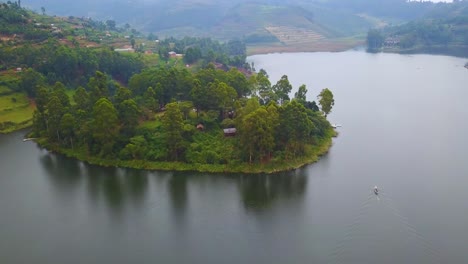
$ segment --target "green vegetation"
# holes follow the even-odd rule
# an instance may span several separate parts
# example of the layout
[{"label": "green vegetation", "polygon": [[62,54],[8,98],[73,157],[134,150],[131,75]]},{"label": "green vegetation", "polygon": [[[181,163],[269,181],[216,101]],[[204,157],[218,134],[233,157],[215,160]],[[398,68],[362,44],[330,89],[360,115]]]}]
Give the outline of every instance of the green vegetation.
[{"label": "green vegetation", "polygon": [[387,27],[379,30],[374,29],[369,31],[367,38],[368,49],[371,51],[382,51],[408,53],[440,53],[468,57],[468,2],[464,1],[458,1],[448,5],[442,5],[421,19],[398,26]]},{"label": "green vegetation", "polygon": [[[48,38],[26,39],[26,32],[18,28],[14,42],[4,42],[0,48],[3,69],[0,87],[0,110],[3,130],[7,131],[33,123],[32,136],[39,138],[39,143],[51,149],[98,164],[146,168],[215,171],[272,171],[299,166],[305,161],[312,161],[328,149],[333,131],[326,117],[333,105],[333,96],[329,90],[321,95],[321,113],[316,103],[306,101],[307,88],[303,84],[292,100],[289,96],[292,86],[285,75],[275,84],[271,84],[265,71],[253,74],[245,61],[246,49],[244,42],[237,40],[221,43],[205,38],[164,39],[147,46],[132,35],[129,42],[136,52],[127,54],[114,51],[112,46],[86,47],[75,41],[66,31],[51,37],[49,28],[36,29],[37,37],[44,33]],[[43,21],[49,18],[23,10],[15,2],[1,6],[7,14],[21,14],[26,29],[35,21]],[[113,21],[100,22],[86,21],[96,34],[101,30],[111,33],[119,30]],[[265,8],[264,13],[276,11]],[[88,40],[92,33],[85,33]],[[64,37],[72,42],[63,42]],[[5,25],[14,28],[13,23]],[[37,109],[30,115],[35,105]]]},{"label": "green vegetation", "polygon": [[[129,36],[127,43],[139,49],[141,44],[150,45],[148,41],[140,41],[142,36],[136,30],[132,31],[127,23],[131,21],[134,27],[148,33],[148,40],[156,39],[155,36],[181,38],[187,36],[199,36],[215,38],[222,41],[233,39],[243,40],[251,50],[258,51],[261,46],[273,51],[312,51],[345,50],[354,46],[343,45],[342,38],[359,37],[360,45],[364,42],[366,33],[369,28],[401,23],[416,19],[441,9],[448,8],[450,4],[440,3],[436,4],[429,1],[383,0],[316,0],[306,1],[302,0],[278,1],[269,0],[255,1],[236,0],[228,1],[205,0],[201,1],[192,0],[166,1],[146,1],[142,4],[121,0],[114,0],[110,5],[108,1],[99,1],[90,6],[84,2],[68,0],[48,0],[47,12],[59,15],[91,16],[98,19],[111,17],[115,19],[102,22],[94,21],[90,24],[101,30],[119,30]],[[95,41],[106,43],[113,41],[105,37],[90,33]],[[41,9],[41,4],[32,1],[29,5],[37,10]],[[339,41],[341,45],[334,45],[335,41]]]},{"label": "green vegetation", "polygon": [[[47,147],[96,164],[125,166],[145,168],[215,171],[248,171],[252,172],[273,171],[300,166],[302,161],[312,161],[325,152],[331,141],[332,128],[315,103],[305,101],[307,90],[303,84],[292,101],[288,95],[292,87],[285,75],[274,86],[269,83],[267,74],[263,70],[248,78],[234,67],[227,71],[216,68],[212,64],[194,73],[185,69],[169,68],[151,68],[133,76],[129,82],[129,89],[119,85],[114,92],[109,91],[107,76],[98,71],[88,82],[87,89],[81,88],[77,89],[74,96],[75,104],[71,105],[63,85],[57,83],[51,87],[40,87],[37,92],[37,110],[34,115],[33,136],[41,138],[39,142]],[[332,109],[323,102],[322,111],[326,113]]]},{"label": "green vegetation", "polygon": [[336,135],[335,131],[329,129],[327,138],[319,141],[313,146],[307,146],[303,156],[288,160],[275,159],[268,163],[254,163],[250,164],[246,163],[218,164],[187,163],[183,162],[164,162],[140,160],[128,160],[106,159],[95,157],[90,157],[85,149],[73,150],[66,148],[61,148],[56,145],[52,145],[43,139],[38,140],[37,143],[53,151],[59,152],[69,157],[78,159],[96,165],[111,167],[122,167],[138,169],[176,171],[194,171],[214,173],[272,173],[296,169],[301,167],[318,161],[320,157],[328,152],[332,144],[332,137]]},{"label": "green vegetation", "polygon": [[[22,8],[16,2],[0,3],[0,23],[2,27],[0,34],[0,99],[2,106],[0,113],[0,132],[9,132],[31,125],[33,112],[35,107],[34,100],[37,96],[37,91],[42,87],[49,88],[58,83],[64,86],[65,92],[70,98],[71,104],[76,104],[73,96],[75,88],[86,87],[89,79],[98,71],[106,75],[107,89],[112,93],[122,85],[128,85],[130,77],[146,68],[157,66],[184,69],[188,63],[192,71],[213,62],[224,68],[234,66],[251,68],[245,62],[245,44],[239,41],[233,41],[222,43],[208,39],[191,38],[177,39],[172,38],[155,41],[157,37],[151,35],[144,39],[133,37],[141,34],[127,25],[122,28],[116,27],[113,21],[100,22],[89,19],[70,17],[66,18],[50,17],[31,12]],[[114,49],[125,47],[131,42],[126,38],[126,34],[130,35],[136,46],[135,52],[115,52]],[[188,52],[189,57],[179,55]],[[174,52],[177,56],[169,54],[170,50]]]},{"label": "green vegetation", "polygon": [[33,105],[30,105],[27,98],[25,94],[17,93],[9,96],[0,96],[0,133],[6,133],[28,127],[32,125],[32,117],[34,110]]},{"label": "green vegetation", "polygon": [[16,91],[9,87],[16,87],[19,80],[15,72],[5,72],[0,75],[0,133],[7,133],[30,126],[32,123],[32,115],[34,111],[34,107],[25,93]]}]

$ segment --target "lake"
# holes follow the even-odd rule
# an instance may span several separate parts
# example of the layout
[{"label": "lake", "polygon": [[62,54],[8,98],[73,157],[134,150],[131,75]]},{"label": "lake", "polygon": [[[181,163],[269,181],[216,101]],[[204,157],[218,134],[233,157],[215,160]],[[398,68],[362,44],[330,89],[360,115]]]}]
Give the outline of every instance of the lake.
[{"label": "lake", "polygon": [[[463,67],[466,60],[453,57],[425,55],[369,54],[360,51],[349,51],[338,53],[304,53],[260,55],[249,57],[257,69],[265,68],[273,84],[285,73],[295,88],[302,84],[307,84],[309,100],[314,100],[322,88],[330,88],[334,94],[336,104],[328,118],[332,122],[342,125],[329,153],[318,162],[295,171],[272,175],[232,175],[168,172],[154,172],[93,166],[42,150],[32,142],[22,142],[25,131],[0,136],[0,263],[299,263],[468,263],[468,202],[466,193],[468,185],[468,106],[468,70]],[[382,190],[378,197],[372,193],[375,184]]]}]

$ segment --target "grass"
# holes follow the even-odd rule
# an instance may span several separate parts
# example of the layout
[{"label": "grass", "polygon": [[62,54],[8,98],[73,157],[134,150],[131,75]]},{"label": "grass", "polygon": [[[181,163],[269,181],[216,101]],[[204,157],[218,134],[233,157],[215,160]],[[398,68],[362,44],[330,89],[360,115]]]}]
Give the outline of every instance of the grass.
[{"label": "grass", "polygon": [[334,52],[343,51],[348,50],[357,46],[364,44],[364,39],[360,35],[355,37],[339,38],[330,39],[326,38],[317,39],[314,41],[303,42],[289,43],[264,43],[257,45],[251,45],[247,46],[247,55],[263,54],[283,52],[327,52],[325,51]]},{"label": "grass", "polygon": [[5,95],[7,95],[13,93],[13,92],[10,88],[6,87],[8,86],[0,85],[0,96]]},{"label": "grass", "polygon": [[32,125],[32,118],[35,107],[30,102],[28,98],[25,94],[21,93],[11,93],[11,94],[0,96],[0,133],[7,133],[11,132],[28,127]]},{"label": "grass", "polygon": [[12,111],[18,108],[23,108],[29,105],[29,100],[25,94],[19,93],[13,93],[11,94],[5,95],[0,97],[0,113]]},{"label": "grass", "polygon": [[32,118],[35,107],[32,105],[28,105],[28,106],[16,109],[12,111],[0,112],[0,133],[8,133],[25,128],[32,126]]},{"label": "grass", "polygon": [[162,124],[163,123],[159,120],[157,119],[155,120],[142,122],[138,127],[140,129],[146,129],[153,130],[161,126]]}]

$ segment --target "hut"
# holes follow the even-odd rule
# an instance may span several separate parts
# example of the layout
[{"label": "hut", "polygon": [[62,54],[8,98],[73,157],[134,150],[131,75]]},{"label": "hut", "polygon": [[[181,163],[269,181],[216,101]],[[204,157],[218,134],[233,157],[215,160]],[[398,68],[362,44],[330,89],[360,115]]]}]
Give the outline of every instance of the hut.
[{"label": "hut", "polygon": [[223,129],[224,135],[224,136],[228,137],[233,136],[235,136],[237,131],[236,128],[225,128],[227,129]]}]

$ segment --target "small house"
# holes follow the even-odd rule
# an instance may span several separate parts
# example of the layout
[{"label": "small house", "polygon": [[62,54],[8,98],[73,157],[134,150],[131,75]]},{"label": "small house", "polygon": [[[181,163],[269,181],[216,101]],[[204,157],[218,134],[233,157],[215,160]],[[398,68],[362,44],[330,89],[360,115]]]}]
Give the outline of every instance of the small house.
[{"label": "small house", "polygon": [[235,136],[237,131],[236,128],[225,128],[227,129],[223,129],[224,135],[224,136],[228,137],[233,136]]}]

